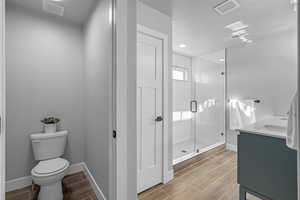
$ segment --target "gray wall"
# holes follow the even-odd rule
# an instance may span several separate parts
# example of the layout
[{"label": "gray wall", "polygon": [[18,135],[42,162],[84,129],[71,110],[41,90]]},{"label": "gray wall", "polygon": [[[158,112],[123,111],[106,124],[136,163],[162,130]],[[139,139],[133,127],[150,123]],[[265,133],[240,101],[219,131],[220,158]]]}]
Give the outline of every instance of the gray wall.
[{"label": "gray wall", "polygon": [[112,64],[111,66],[112,58],[112,27],[109,21],[109,0],[101,0],[98,5],[95,6],[95,9],[90,18],[85,28],[85,68],[84,77],[85,87],[84,92],[85,130],[85,137],[86,141],[85,146],[85,161],[93,176],[106,197],[108,198],[109,192],[109,176],[110,172],[109,165],[110,161],[111,137],[112,132],[110,123],[111,113],[111,95],[112,87],[111,82]]},{"label": "gray wall", "polygon": [[171,76],[172,64],[172,21],[171,17],[162,13],[155,9],[150,7],[143,3],[139,2],[137,8],[137,24],[139,24],[164,34],[168,35],[169,41],[169,81],[168,85],[169,85],[168,91],[169,95],[169,103],[168,107],[169,111],[169,120],[168,124],[169,130],[169,144],[168,142],[169,148],[169,169],[171,169],[173,165],[172,150],[173,150],[172,135],[172,112],[173,108],[172,99],[172,80]]},{"label": "gray wall", "polygon": [[73,163],[85,161],[87,165],[105,196],[109,197],[109,175],[112,171],[109,170],[111,142],[111,125],[109,121],[111,117],[111,101],[112,87],[111,83],[112,41],[112,27],[109,20],[109,12],[110,0],[102,0],[97,3],[87,23],[84,27],[59,21],[55,18],[38,14],[10,5],[7,8],[7,123],[7,180],[30,175],[30,171],[36,163],[34,160],[29,137],[29,133],[42,131],[39,120],[48,115],[55,115],[62,119],[62,129],[70,130],[66,154],[66,158]]},{"label": "gray wall", "polygon": [[[290,30],[291,31],[282,32],[264,39],[254,41],[252,45],[233,47],[228,49],[227,54],[227,65],[228,75],[227,80],[228,94],[228,98],[239,99],[248,99],[257,98],[261,100],[261,103],[256,105],[256,115],[258,121],[267,116],[274,115],[284,115],[288,112],[291,100],[296,91],[297,81],[297,35],[296,31]],[[227,141],[229,144],[236,145],[236,133],[232,131],[228,130]]]},{"label": "gray wall", "polygon": [[7,147],[6,151],[7,165],[7,180],[30,175],[30,171],[35,163],[32,152],[29,134],[33,132],[37,132],[41,131],[40,119],[48,115],[53,115],[62,118],[62,128],[70,130],[66,155],[66,158],[73,163],[82,162],[84,158],[83,115],[83,75],[83,34],[79,26],[58,21],[49,17],[34,14],[8,5],[6,12],[7,21],[6,25],[7,69]]}]

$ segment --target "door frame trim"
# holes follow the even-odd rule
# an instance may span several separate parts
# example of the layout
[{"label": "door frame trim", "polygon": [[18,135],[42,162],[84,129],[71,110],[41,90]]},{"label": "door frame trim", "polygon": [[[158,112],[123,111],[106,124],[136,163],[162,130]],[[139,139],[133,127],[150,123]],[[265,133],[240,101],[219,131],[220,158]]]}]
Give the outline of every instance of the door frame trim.
[{"label": "door frame trim", "polygon": [[[298,25],[297,27],[297,44],[298,42],[297,48],[298,52],[297,53],[297,71],[298,69],[297,76],[297,85],[298,101],[298,105],[300,104],[300,100],[299,96],[300,92],[300,65],[299,61],[300,53],[300,39],[299,41],[300,34],[300,30]],[[300,152],[298,148],[297,157],[297,165],[298,179],[297,177],[298,183],[298,200],[300,200]],[[300,3],[298,3],[297,6],[297,24],[299,24],[300,18]],[[300,145],[300,131],[298,134],[298,142]],[[300,119],[298,116],[298,121],[297,124],[299,128],[300,126]],[[300,110],[300,106],[298,106],[298,114],[299,116]]]},{"label": "door frame trim", "polygon": [[1,0],[0,4],[1,10],[2,19],[1,22],[2,31],[1,44],[1,56],[0,60],[1,60],[0,66],[1,70],[0,69],[1,84],[2,88],[0,90],[3,94],[2,95],[1,104],[2,110],[0,114],[1,118],[1,126],[0,145],[1,150],[0,160],[1,158],[0,164],[1,162],[0,171],[0,181],[1,179],[0,186],[0,199],[5,199],[5,169],[6,163],[5,150],[6,152],[5,144],[6,146],[5,139],[6,129],[5,125],[6,113],[6,84],[6,63],[5,56],[6,58],[5,47],[5,0]]},{"label": "door frame trim", "polygon": [[136,190],[137,192],[136,183],[136,163],[137,159],[136,151],[134,146],[136,142],[136,97],[136,34],[136,0],[115,0],[115,27],[114,34],[115,32],[114,40],[115,50],[114,55],[115,63],[114,76],[114,107],[114,128],[117,133],[115,141],[116,145],[115,150],[115,166],[116,196],[116,200],[137,200]]},{"label": "door frame trim", "polygon": [[163,130],[162,128],[163,139],[162,144],[163,142],[162,163],[162,183],[167,183],[171,180],[173,179],[173,170],[169,170],[169,165],[168,167],[169,159],[169,123],[170,125],[169,116],[169,91],[169,39],[168,35],[157,31],[142,25],[138,24],[137,27],[137,32],[152,36],[161,40],[162,40],[163,44],[163,65],[162,74],[163,72],[162,80],[163,78],[162,87],[162,108],[164,121],[163,122]]}]

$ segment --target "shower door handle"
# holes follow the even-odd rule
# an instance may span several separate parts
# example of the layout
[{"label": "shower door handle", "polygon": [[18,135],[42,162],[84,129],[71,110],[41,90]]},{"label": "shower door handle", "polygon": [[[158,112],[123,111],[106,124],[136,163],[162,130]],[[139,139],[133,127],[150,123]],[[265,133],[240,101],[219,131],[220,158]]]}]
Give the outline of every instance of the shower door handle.
[{"label": "shower door handle", "polygon": [[192,100],[190,103],[190,110],[192,113],[196,113],[198,109],[198,104],[196,100]]}]

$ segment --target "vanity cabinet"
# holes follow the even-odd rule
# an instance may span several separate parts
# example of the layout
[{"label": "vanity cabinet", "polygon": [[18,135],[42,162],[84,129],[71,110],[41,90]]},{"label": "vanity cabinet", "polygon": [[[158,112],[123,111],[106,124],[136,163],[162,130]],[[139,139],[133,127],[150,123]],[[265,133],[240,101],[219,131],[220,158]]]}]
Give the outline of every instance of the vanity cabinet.
[{"label": "vanity cabinet", "polygon": [[240,131],[238,138],[238,182],[240,185],[240,200],[246,200],[246,192],[265,200],[297,200],[297,151],[287,148],[285,139],[256,134]]}]

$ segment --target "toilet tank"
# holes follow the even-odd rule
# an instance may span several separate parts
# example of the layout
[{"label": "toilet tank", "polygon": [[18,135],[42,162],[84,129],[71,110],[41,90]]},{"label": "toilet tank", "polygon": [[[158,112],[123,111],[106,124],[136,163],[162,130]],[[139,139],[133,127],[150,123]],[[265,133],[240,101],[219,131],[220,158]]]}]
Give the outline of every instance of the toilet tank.
[{"label": "toilet tank", "polygon": [[36,160],[45,160],[50,159],[57,158],[63,155],[64,154],[67,138],[68,132],[66,131],[59,131],[61,132],[51,133],[45,133],[31,134],[30,136],[32,144],[33,151],[35,159]]}]

